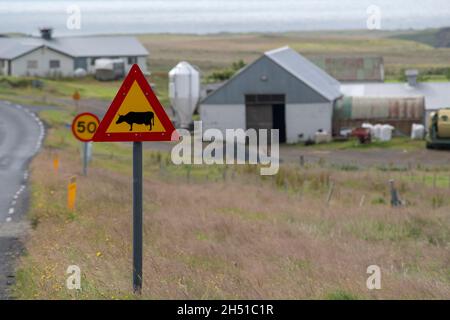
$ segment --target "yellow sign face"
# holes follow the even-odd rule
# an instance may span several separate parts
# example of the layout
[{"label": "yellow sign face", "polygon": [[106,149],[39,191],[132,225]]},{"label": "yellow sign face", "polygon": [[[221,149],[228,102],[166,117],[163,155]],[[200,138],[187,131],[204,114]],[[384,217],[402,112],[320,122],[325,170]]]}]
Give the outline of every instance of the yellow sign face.
[{"label": "yellow sign face", "polygon": [[108,127],[105,133],[120,133],[129,132],[133,133],[154,132],[164,132],[166,131],[157,115],[140,87],[136,81],[134,81],[124,100],[116,113],[115,117]]},{"label": "yellow sign face", "polygon": [[100,123],[99,127],[93,138],[94,142],[119,141],[132,141],[136,142],[149,141],[168,141],[177,140],[178,136],[174,127],[163,107],[156,96],[147,80],[137,64],[134,64],[131,68],[105,115]]},{"label": "yellow sign face", "polygon": [[72,124],[72,131],[75,137],[79,140],[85,142],[92,141],[94,135],[99,125],[99,120],[97,116],[93,114],[89,113],[82,113],[75,118]]}]

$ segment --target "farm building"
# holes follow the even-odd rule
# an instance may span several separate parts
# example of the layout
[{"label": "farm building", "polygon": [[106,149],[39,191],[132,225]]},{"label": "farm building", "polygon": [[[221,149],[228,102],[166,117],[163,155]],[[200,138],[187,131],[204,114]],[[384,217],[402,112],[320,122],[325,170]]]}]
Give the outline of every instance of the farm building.
[{"label": "farm building", "polygon": [[294,143],[314,138],[314,134],[319,130],[331,132],[333,107],[337,99],[341,97],[339,82],[295,51],[288,47],[278,49],[267,52],[254,62],[244,68],[200,102],[200,114],[204,129],[213,128],[222,130],[229,129],[247,128],[262,129],[280,129],[280,142]]},{"label": "farm building", "polygon": [[[341,92],[346,96],[355,99],[361,99],[368,100],[376,98],[379,99],[390,100],[391,107],[395,108],[408,100],[410,104],[409,110],[411,111],[407,116],[417,123],[428,123],[429,114],[432,112],[442,108],[450,108],[450,82],[417,82],[417,72],[407,72],[408,83],[371,83],[341,84]],[[421,104],[420,99],[423,99],[424,109],[424,116],[420,116],[420,113],[414,113],[411,103]]]},{"label": "farm building", "polygon": [[41,32],[41,37],[6,37],[0,38],[0,74],[16,76],[73,76],[75,70],[82,68],[88,73],[94,73],[95,59],[104,58],[123,59],[125,66],[125,71],[128,71],[132,64],[137,63],[144,72],[147,70],[146,63],[148,52],[143,46],[135,37],[125,36],[97,36],[75,37],[52,37],[51,29],[43,29]]},{"label": "farm building", "polygon": [[384,82],[384,62],[383,57],[377,56],[366,56],[362,57],[315,57],[310,60],[340,82]]}]

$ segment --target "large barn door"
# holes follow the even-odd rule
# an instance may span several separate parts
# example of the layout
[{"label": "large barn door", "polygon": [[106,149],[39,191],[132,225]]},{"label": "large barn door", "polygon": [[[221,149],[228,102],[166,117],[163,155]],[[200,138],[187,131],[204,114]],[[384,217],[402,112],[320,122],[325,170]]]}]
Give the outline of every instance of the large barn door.
[{"label": "large barn door", "polygon": [[275,104],[272,106],[273,122],[273,129],[279,129],[279,142],[281,143],[285,143],[286,141],[286,131],[285,110],[285,105],[283,104]]},{"label": "large barn door", "polygon": [[250,128],[258,130],[261,129],[272,129],[273,120],[272,109],[272,105],[246,105],[246,123],[247,129]]},{"label": "large barn door", "polygon": [[[281,94],[270,94],[266,95],[246,95],[246,129],[252,128],[257,130],[262,129],[279,129],[279,133],[280,143],[284,143],[286,141],[285,96]],[[269,138],[270,140],[270,133]]]}]

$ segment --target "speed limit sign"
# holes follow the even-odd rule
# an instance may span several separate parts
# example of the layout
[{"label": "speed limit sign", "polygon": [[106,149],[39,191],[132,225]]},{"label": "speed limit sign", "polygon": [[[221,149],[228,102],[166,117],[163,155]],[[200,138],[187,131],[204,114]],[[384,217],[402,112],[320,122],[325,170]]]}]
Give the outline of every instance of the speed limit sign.
[{"label": "speed limit sign", "polygon": [[99,125],[99,120],[97,116],[91,113],[83,113],[76,116],[72,123],[72,131],[75,137],[79,140],[83,142],[87,142],[92,141],[94,135]]}]

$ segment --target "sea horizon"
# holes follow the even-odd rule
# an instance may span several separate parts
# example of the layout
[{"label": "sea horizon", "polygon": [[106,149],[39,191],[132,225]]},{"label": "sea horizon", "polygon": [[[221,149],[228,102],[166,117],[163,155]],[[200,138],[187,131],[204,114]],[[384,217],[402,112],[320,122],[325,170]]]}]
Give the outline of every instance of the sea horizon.
[{"label": "sea horizon", "polygon": [[[10,1],[0,0],[0,33],[20,33],[38,35],[38,27],[53,27],[56,36],[113,34],[218,34],[255,33],[281,33],[315,31],[322,32],[367,30],[367,22],[374,7],[379,9],[380,19],[380,31],[402,31],[432,29],[450,26],[450,3],[446,0],[426,0],[419,3],[409,0],[392,1],[388,0],[342,0],[338,2],[331,0],[248,0],[244,1],[230,0],[178,0],[152,1],[132,0],[128,1],[116,0],[80,0],[76,1],[60,0],[24,0]],[[79,28],[68,28],[67,21],[74,13],[73,8],[79,11],[80,23]]]}]

